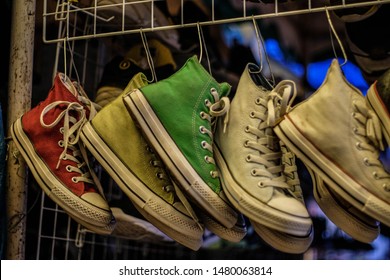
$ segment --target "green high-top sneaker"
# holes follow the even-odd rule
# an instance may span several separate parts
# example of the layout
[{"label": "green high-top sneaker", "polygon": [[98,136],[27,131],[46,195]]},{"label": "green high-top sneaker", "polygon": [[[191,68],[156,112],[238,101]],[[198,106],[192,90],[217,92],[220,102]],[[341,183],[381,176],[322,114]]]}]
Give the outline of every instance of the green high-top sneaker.
[{"label": "green high-top sneaker", "polygon": [[168,175],[165,171],[162,162],[158,159],[140,133],[127,111],[123,102],[123,96],[133,89],[147,84],[146,76],[138,73],[130,82],[121,95],[105,107],[89,122],[84,125],[80,137],[86,146],[97,160],[129,198],[140,213],[149,221],[159,229],[173,239],[183,245],[194,250],[198,250],[202,243],[203,227],[199,222],[191,206],[179,189],[173,185]]},{"label": "green high-top sneaker", "polygon": [[225,103],[229,103],[227,96],[230,91],[230,85],[226,83],[218,83],[203,67],[199,62],[196,56],[192,56],[181,69],[168,78],[133,91],[124,96],[124,101],[130,113],[141,128],[145,136],[166,165],[173,178],[191,200],[224,226],[230,228],[234,226],[237,220],[237,212],[224,199],[219,177],[214,160],[212,122],[214,122],[217,116],[224,114]]}]

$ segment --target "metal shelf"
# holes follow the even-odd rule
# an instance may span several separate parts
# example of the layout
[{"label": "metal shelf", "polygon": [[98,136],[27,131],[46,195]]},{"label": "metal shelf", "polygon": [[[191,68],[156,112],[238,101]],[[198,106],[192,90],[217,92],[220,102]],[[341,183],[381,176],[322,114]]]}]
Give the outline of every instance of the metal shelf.
[{"label": "metal shelf", "polygon": [[[48,0],[44,0],[43,15],[43,41],[47,43],[54,43],[65,40],[69,41],[123,35],[144,32],[153,32],[205,25],[225,24],[250,20],[297,15],[312,13],[318,13],[332,10],[385,4],[390,3],[390,0],[382,0],[358,2],[345,0],[341,0],[339,5],[333,4],[326,6],[327,1],[309,0],[298,0],[281,3],[277,0],[272,3],[263,3],[260,1],[232,1],[236,3],[242,2],[234,8],[236,8],[237,15],[229,18],[222,18],[218,15],[217,10],[218,5],[226,5],[225,0],[211,0],[209,4],[205,4],[210,11],[209,20],[196,22],[186,23],[183,6],[184,0],[181,0],[180,9],[180,24],[158,24],[154,17],[155,12],[157,12],[156,3],[162,0],[147,0],[126,2],[126,0],[110,1],[120,3],[110,4],[103,6],[98,5],[99,0],[92,0],[92,4],[88,7],[77,6],[75,1],[62,0],[58,0],[55,8],[48,6]],[[90,21],[89,31],[77,34],[66,32],[63,37],[49,38],[47,31],[48,25],[57,22],[62,22],[69,27],[71,21],[81,21],[87,17]],[[130,8],[133,5],[146,5],[150,11],[150,15],[145,15],[145,19],[149,19],[149,23],[145,23],[140,26],[130,25],[125,24],[125,16],[124,12],[126,8]],[[117,11],[116,15],[107,17],[102,15],[102,11],[109,8]],[[111,26],[114,19],[119,20],[116,30],[111,30],[106,26]],[[263,7],[267,7],[266,12],[262,11]]]}]

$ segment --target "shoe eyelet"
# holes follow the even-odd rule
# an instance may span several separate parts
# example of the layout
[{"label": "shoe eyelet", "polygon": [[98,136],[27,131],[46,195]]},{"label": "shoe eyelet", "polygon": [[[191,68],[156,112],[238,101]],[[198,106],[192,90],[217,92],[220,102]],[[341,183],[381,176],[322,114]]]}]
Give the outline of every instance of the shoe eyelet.
[{"label": "shoe eyelet", "polygon": [[165,192],[169,192],[168,193],[172,191],[173,189],[171,185],[165,185],[167,186],[163,186],[162,188]]},{"label": "shoe eyelet", "polygon": [[157,171],[156,176],[158,179],[163,179],[164,176],[163,175],[161,172],[158,172]]},{"label": "shoe eyelet", "polygon": [[72,177],[72,179],[71,179],[73,183],[78,183],[78,179],[76,177]]},{"label": "shoe eyelet", "polygon": [[352,127],[354,128],[352,129],[355,135],[356,133],[357,135],[358,129],[356,127]]},{"label": "shoe eyelet", "polygon": [[209,107],[211,103],[210,100],[206,99],[204,101],[204,105],[208,107]]},{"label": "shoe eyelet", "polygon": [[251,170],[251,175],[254,176],[258,175],[257,174],[256,170],[254,169]]},{"label": "shoe eyelet", "polygon": [[253,118],[255,117],[255,114],[252,110],[250,113],[250,117]]},{"label": "shoe eyelet", "polygon": [[244,147],[248,147],[248,144],[249,140],[246,140],[244,143]]},{"label": "shoe eyelet", "polygon": [[146,146],[145,148],[147,152],[152,153],[152,148],[151,150],[150,146]]},{"label": "shoe eyelet", "polygon": [[200,117],[203,119],[206,119],[206,115],[205,112],[201,111],[200,113]]},{"label": "shoe eyelet", "polygon": [[249,162],[251,162],[251,155],[247,155],[246,157],[246,161]]},{"label": "shoe eyelet", "polygon": [[212,87],[210,90],[210,92],[217,92],[217,90],[216,89]]},{"label": "shoe eyelet", "polygon": [[72,172],[71,167],[72,166],[68,165],[67,164],[66,169],[68,172]]},{"label": "shoe eyelet", "polygon": [[63,140],[59,140],[58,142],[58,146],[62,148],[64,147],[64,141]]},{"label": "shoe eyelet", "polygon": [[258,97],[257,99],[256,97],[255,104],[260,105],[261,103],[261,99]]},{"label": "shoe eyelet", "polygon": [[356,113],[354,112],[352,112],[351,115],[353,118],[356,118]]},{"label": "shoe eyelet", "polygon": [[204,134],[205,132],[205,127],[204,126],[200,126],[199,129],[200,133]]},{"label": "shoe eyelet", "polygon": [[369,160],[366,156],[363,160],[363,161],[366,166],[370,166]]},{"label": "shoe eyelet", "polygon": [[62,135],[64,132],[64,127],[60,127],[60,128],[59,130]]},{"label": "shoe eyelet", "polygon": [[201,144],[202,148],[206,148],[207,144],[207,142],[206,141],[202,141]]},{"label": "shoe eyelet", "polygon": [[372,174],[374,178],[374,179],[378,180],[379,178],[379,177],[376,171],[375,170]]},{"label": "shoe eyelet", "polygon": [[210,163],[209,158],[208,156],[204,156],[204,159],[206,163]]},{"label": "shoe eyelet", "polygon": [[210,176],[213,178],[217,178],[217,175],[215,171],[210,171]]},{"label": "shoe eyelet", "polygon": [[362,150],[361,143],[359,142],[358,141],[355,145],[358,150]]},{"label": "shoe eyelet", "polygon": [[246,126],[245,128],[245,132],[249,132],[249,126]]},{"label": "shoe eyelet", "polygon": [[261,182],[258,182],[258,185],[260,188],[264,188],[265,186],[263,181],[259,181]]},{"label": "shoe eyelet", "polygon": [[390,185],[384,184],[383,183],[383,187],[386,192],[390,192]]}]

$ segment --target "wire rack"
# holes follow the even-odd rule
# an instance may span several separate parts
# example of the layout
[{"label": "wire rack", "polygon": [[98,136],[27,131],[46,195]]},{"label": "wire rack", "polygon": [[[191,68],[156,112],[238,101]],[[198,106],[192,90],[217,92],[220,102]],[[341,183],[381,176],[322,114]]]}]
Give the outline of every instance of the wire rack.
[{"label": "wire rack", "polygon": [[[43,42],[52,43],[65,40],[80,40],[92,38],[113,36],[143,32],[156,32],[200,25],[210,25],[240,22],[249,20],[323,12],[327,10],[332,10],[385,4],[390,3],[390,0],[361,1],[351,0],[266,0],[212,0],[200,1],[209,12],[209,19],[202,21],[188,22],[186,18],[186,12],[184,8],[184,3],[190,0],[180,0],[177,13],[178,23],[173,24],[169,21],[161,21],[158,12],[158,5],[166,1],[156,0],[145,0],[141,1],[131,0],[63,0],[54,1],[44,0],[43,15]],[[75,18],[80,18],[79,22],[83,22],[87,16],[92,18],[88,32],[78,33],[72,33],[70,25]],[[57,22],[63,22],[66,26],[66,32],[61,36],[50,36],[47,31],[49,26]],[[129,10],[145,10],[150,14],[142,15],[132,14],[133,18],[129,17]],[[142,23],[135,21],[134,16],[142,17]],[[227,7],[231,8],[229,15],[222,12]]]},{"label": "wire rack", "polygon": [[[87,93],[92,93],[92,98],[101,77],[107,58],[104,44],[95,39],[91,45],[91,39],[117,36],[143,32],[157,32],[201,25],[224,24],[264,18],[295,15],[338,9],[390,3],[390,0],[383,0],[352,3],[346,0],[339,1],[337,5],[329,5],[325,8],[324,1],[298,0],[292,2],[280,3],[276,0],[270,4],[259,1],[216,1],[203,1],[211,13],[209,20],[198,22],[186,22],[184,7],[184,0],[180,1],[178,17],[181,24],[162,23],[155,15],[160,1],[156,0],[139,1],[119,0],[93,0],[81,1],[61,0],[55,1],[43,0],[43,42],[56,45],[53,73],[53,78],[57,71],[65,72],[69,77],[80,81]],[[30,208],[33,213],[29,215],[28,226],[32,230],[27,237],[27,251],[28,258],[44,259],[186,259],[213,258],[213,253],[217,252],[215,257],[219,258],[228,252],[221,250],[196,253],[176,243],[153,243],[126,239],[110,236],[101,236],[88,231],[73,220],[41,191],[31,177],[29,183],[32,190],[29,194]],[[277,259],[299,258],[303,256],[291,256],[268,250],[256,239],[250,247],[229,249],[229,258],[240,258]],[[108,201],[122,198],[124,194],[120,190],[107,175],[101,167],[97,166],[98,175],[110,187],[105,190]],[[142,24],[128,24],[124,11],[130,8],[145,8],[145,4],[150,14],[144,15]],[[227,3],[234,8],[235,13],[230,17],[223,16],[219,8]],[[115,15],[105,13],[105,8],[116,11]],[[101,7],[99,3],[107,4]]]}]

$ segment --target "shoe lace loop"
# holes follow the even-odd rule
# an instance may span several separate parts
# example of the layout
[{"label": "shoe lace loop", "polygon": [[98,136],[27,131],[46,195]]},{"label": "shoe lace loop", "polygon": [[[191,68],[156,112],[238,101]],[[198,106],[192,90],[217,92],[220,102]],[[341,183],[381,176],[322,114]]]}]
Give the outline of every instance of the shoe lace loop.
[{"label": "shoe lace loop", "polygon": [[283,166],[281,161],[282,155],[279,144],[279,140],[273,132],[273,127],[279,118],[288,111],[296,95],[295,83],[293,81],[285,80],[276,85],[272,91],[268,93],[266,98],[257,98],[255,102],[261,109],[249,113],[251,118],[256,118],[260,120],[260,124],[256,127],[248,125],[245,131],[256,136],[256,141],[245,141],[245,146],[257,152],[247,156],[247,161],[259,164],[257,168],[253,168],[251,172],[252,176],[259,176],[260,180],[258,184],[259,187],[274,187],[285,190],[295,197],[293,184],[287,184],[283,171],[286,171]]},{"label": "shoe lace loop", "polygon": [[296,96],[296,86],[294,82],[290,80],[284,80],[277,84],[268,96],[267,105],[268,112],[267,125],[273,127],[277,122],[277,120],[288,112]]},{"label": "shoe lace loop", "polygon": [[[40,116],[40,122],[43,127],[48,128],[52,128],[58,124],[63,118],[63,126],[60,130],[63,135],[63,139],[60,146],[64,149],[63,150],[59,157],[56,167],[57,170],[62,160],[68,160],[75,163],[72,165],[68,165],[66,169],[70,172],[75,172],[80,175],[72,178],[73,182],[77,183],[81,181],[87,183],[97,186],[101,195],[103,192],[93,179],[93,175],[89,166],[86,162],[86,152],[81,150],[82,146],[78,146],[80,131],[86,121],[86,111],[83,105],[77,102],[57,101],[46,106],[43,110]],[[63,105],[67,106],[56,118],[52,123],[46,123],[44,119],[45,115],[51,110]],[[77,117],[73,116],[76,111]]]},{"label": "shoe lace loop", "polygon": [[[74,160],[74,157],[73,157],[67,153],[69,147],[72,146],[73,153],[76,157],[77,149],[73,147],[78,143],[80,131],[80,129],[86,121],[86,116],[84,107],[80,104],[76,102],[60,101],[56,101],[46,106],[43,110],[40,116],[40,122],[43,127],[48,128],[52,128],[55,126],[63,119],[64,126],[62,130],[63,134],[63,151],[60,155],[56,167],[57,170],[61,161],[67,159]],[[51,110],[60,105],[65,105],[66,109],[59,114],[54,121],[48,124],[44,120],[44,116]],[[70,113],[75,111],[78,115],[77,119]]]},{"label": "shoe lace loop", "polygon": [[[355,145],[361,150],[366,150],[371,152],[366,155],[363,159],[364,163],[368,166],[374,166],[379,168],[372,174],[375,179],[390,179],[390,174],[386,172],[380,159],[380,151],[384,151],[384,146],[382,136],[382,130],[379,118],[377,116],[374,112],[368,109],[364,101],[360,100],[353,100],[354,111],[352,115],[355,120],[357,125],[354,129],[355,134],[361,136],[364,140],[361,142],[359,142]],[[387,182],[383,186],[386,191],[390,191],[390,186]]]},{"label": "shoe lace loop", "polygon": [[[210,88],[210,92],[214,100],[212,101],[206,100],[205,104],[208,108],[208,112],[201,112],[200,114],[201,118],[210,122],[210,127],[214,130],[216,127],[216,122],[218,117],[224,116],[224,132],[225,132],[228,121],[229,116],[230,102],[229,98],[225,96],[220,99],[218,91],[214,88]],[[213,131],[211,131],[204,126],[201,126],[199,129],[202,134],[207,134],[210,138],[212,144],[213,142]],[[202,148],[207,149],[213,155],[213,145],[206,141],[202,141],[201,144]],[[209,156],[206,156],[205,159],[206,162],[215,165],[215,161],[213,157]],[[214,170],[209,173],[214,178],[220,177],[218,171]]]}]

